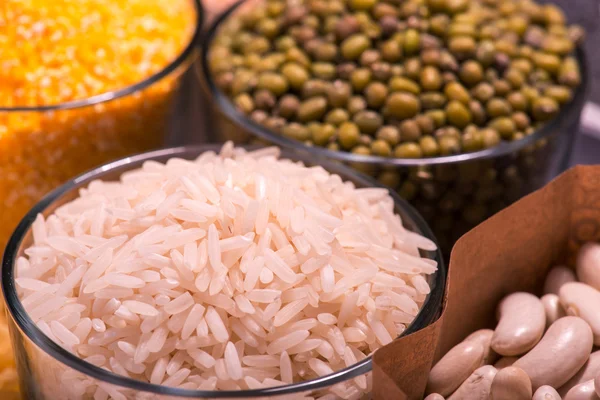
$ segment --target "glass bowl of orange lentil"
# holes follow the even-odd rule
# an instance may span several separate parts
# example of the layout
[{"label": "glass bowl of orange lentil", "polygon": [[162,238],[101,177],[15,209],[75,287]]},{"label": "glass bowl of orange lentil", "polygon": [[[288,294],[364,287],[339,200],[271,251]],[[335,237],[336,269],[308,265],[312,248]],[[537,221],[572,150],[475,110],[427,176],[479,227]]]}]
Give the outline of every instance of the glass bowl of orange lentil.
[{"label": "glass bowl of orange lentil", "polygon": [[[175,114],[175,106],[182,77],[196,58],[204,14],[200,0],[88,0],[66,1],[31,0],[2,0],[0,8],[0,250],[3,250],[10,235],[20,219],[43,195],[82,172],[128,155],[162,147],[172,133]],[[6,321],[0,301],[0,399],[20,398]]]},{"label": "glass bowl of orange lentil", "polygon": [[118,158],[160,147],[167,139],[174,103],[181,78],[196,57],[203,17],[201,0],[84,0],[61,2],[42,0],[3,0],[0,14],[0,250],[4,247],[9,236],[19,220],[45,193],[84,171]]}]

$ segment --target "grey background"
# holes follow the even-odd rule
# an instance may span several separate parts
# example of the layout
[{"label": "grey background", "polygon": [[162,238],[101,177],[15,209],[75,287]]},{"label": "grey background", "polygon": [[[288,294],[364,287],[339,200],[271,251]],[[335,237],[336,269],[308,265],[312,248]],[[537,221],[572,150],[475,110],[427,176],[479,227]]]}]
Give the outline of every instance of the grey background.
[{"label": "grey background", "polygon": [[[586,46],[590,79],[589,101],[600,104],[600,54],[597,50],[600,44],[600,0],[553,0],[566,11],[569,22],[581,24],[587,30]],[[578,134],[577,139],[571,159],[571,165],[582,164],[600,164],[600,132],[595,132],[583,129]]]}]

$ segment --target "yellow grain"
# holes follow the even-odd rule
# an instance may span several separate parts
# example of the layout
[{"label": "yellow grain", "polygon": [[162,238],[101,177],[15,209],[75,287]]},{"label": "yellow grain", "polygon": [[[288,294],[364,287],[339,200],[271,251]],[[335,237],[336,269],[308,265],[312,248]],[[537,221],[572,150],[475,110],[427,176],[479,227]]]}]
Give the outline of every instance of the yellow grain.
[{"label": "yellow grain", "polygon": [[[195,12],[192,0],[71,0],[59,1],[37,0],[2,0],[0,7],[0,107],[34,107],[60,104],[124,88],[137,83],[160,71],[177,57],[189,42],[195,28]],[[0,111],[0,249],[4,248],[7,240],[18,221],[43,195],[75,175],[113,159],[159,147],[167,130],[167,119],[181,70],[140,92],[99,105],[69,110],[44,112]]]}]

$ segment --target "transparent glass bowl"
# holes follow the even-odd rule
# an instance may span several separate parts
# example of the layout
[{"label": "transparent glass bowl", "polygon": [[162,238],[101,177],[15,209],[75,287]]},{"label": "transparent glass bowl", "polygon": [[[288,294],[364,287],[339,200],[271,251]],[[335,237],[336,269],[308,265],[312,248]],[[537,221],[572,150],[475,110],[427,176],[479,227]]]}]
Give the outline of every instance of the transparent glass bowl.
[{"label": "transparent glass bowl", "polygon": [[[229,392],[219,391],[194,391],[150,384],[117,375],[90,364],[63,349],[42,333],[27,315],[16,293],[13,270],[15,262],[32,242],[31,225],[38,213],[48,216],[58,207],[76,197],[79,189],[86,186],[94,179],[115,180],[126,171],[138,168],[147,160],[164,162],[173,157],[192,159],[205,151],[217,151],[220,146],[214,145],[190,146],[156,151],[127,158],[111,163],[75,178],[51,193],[33,208],[20,223],[10,240],[5,252],[2,267],[2,287],[8,311],[9,325],[21,383],[23,398],[34,400],[41,399],[69,399],[92,398],[94,394],[83,391],[85,386],[101,386],[107,391],[116,391],[124,397],[112,395],[113,399],[222,398],[254,398],[287,394],[289,399],[294,399],[370,372],[372,365],[369,357],[348,368],[320,378],[290,385],[258,390]],[[423,252],[422,255],[438,262],[438,271],[427,278],[432,290],[416,318],[402,335],[407,335],[424,328],[436,320],[440,314],[446,279],[446,268],[439,250],[434,252]],[[282,157],[303,162],[307,165],[321,165],[330,172],[340,175],[344,180],[354,182],[357,187],[379,186],[373,180],[338,163],[317,162],[306,154],[300,154],[284,151]],[[437,243],[429,227],[415,210],[395,193],[391,192],[395,205],[395,210],[401,217],[405,228],[426,236]]]},{"label": "transparent glass bowl", "polygon": [[589,79],[586,58],[583,50],[579,47],[576,54],[580,64],[582,83],[576,90],[572,100],[562,108],[558,116],[533,134],[515,142],[504,142],[490,149],[465,154],[417,159],[405,159],[358,155],[305,144],[282,136],[255,122],[237,110],[231,101],[217,86],[210,72],[208,58],[211,44],[221,25],[228,17],[238,11],[239,3],[230,8],[217,19],[207,33],[202,51],[201,63],[196,69],[198,77],[206,92],[212,107],[212,129],[208,141],[232,140],[237,144],[260,142],[274,143],[282,147],[306,152],[316,157],[344,162],[369,175],[395,190],[418,210],[432,228],[441,245],[444,255],[448,256],[455,241],[466,232],[481,222],[525,195],[541,187],[567,167],[574,141],[579,128],[580,117],[585,101]]},{"label": "transparent glass bowl", "polygon": [[196,11],[191,39],[176,58],[157,73],[136,84],[76,101],[37,107],[0,107],[0,210],[9,210],[0,212],[0,249],[3,249],[12,231],[23,216],[42,196],[66,181],[90,169],[128,155],[163,147],[174,127],[173,122],[178,91],[182,75],[198,55],[198,47],[204,14],[200,0],[187,0]]}]

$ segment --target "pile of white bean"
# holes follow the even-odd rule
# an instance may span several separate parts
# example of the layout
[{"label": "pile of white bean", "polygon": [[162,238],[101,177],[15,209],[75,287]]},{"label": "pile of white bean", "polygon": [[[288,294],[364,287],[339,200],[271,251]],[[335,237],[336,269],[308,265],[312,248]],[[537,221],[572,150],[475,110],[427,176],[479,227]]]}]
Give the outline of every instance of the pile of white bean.
[{"label": "pile of white bean", "polygon": [[501,301],[498,307],[498,324],[495,330],[485,329],[474,332],[448,352],[431,370],[426,391],[428,395],[425,400],[548,400],[600,400],[600,244],[588,243],[581,248],[577,261],[576,272],[566,267],[558,266],[551,269],[547,276],[544,288],[544,295],[540,298],[528,293],[520,292],[510,294]]}]

